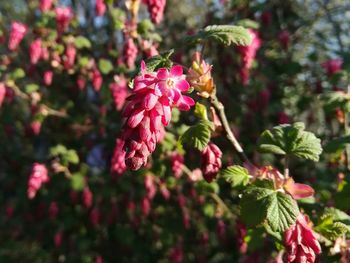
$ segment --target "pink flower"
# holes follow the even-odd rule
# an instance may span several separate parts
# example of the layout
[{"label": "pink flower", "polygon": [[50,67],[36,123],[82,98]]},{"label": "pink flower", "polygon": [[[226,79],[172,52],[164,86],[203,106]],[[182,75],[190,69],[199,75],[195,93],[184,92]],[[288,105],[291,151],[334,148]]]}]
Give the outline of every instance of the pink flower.
[{"label": "pink flower", "polygon": [[144,178],[144,183],[146,190],[146,197],[151,200],[153,199],[156,194],[157,190],[154,177],[151,175],[146,175]]},{"label": "pink flower", "polygon": [[132,38],[128,38],[125,42],[123,50],[123,58],[124,62],[130,70],[134,68],[135,61],[137,57],[138,51],[138,49],[134,42]]},{"label": "pink flower", "polygon": [[50,70],[48,70],[44,72],[44,77],[43,75],[44,83],[46,86],[50,86],[52,83],[53,76],[53,72]]},{"label": "pink flower", "polygon": [[32,171],[28,181],[28,184],[27,195],[29,199],[33,199],[35,196],[37,192],[41,187],[43,183],[47,183],[49,181],[48,172],[47,168],[42,164],[38,163],[34,163],[32,167]]},{"label": "pink flower", "polygon": [[115,80],[116,82],[111,83],[109,87],[110,87],[116,108],[117,110],[121,110],[122,109],[129,94],[128,83],[126,78],[122,76],[115,78]]},{"label": "pink flower", "polygon": [[68,70],[72,68],[74,66],[76,57],[76,49],[74,45],[72,44],[68,44],[65,51],[65,55],[64,66],[66,70]]},{"label": "pink flower", "polygon": [[39,8],[41,11],[42,12],[46,12],[50,10],[52,6],[53,2],[52,0],[40,0],[40,3]]},{"label": "pink flower", "polygon": [[280,43],[283,48],[283,49],[287,50],[289,46],[290,39],[290,35],[288,31],[286,30],[281,31],[278,35],[278,39]]},{"label": "pink flower", "polygon": [[0,82],[0,109],[2,105],[6,96],[6,87],[4,83]]},{"label": "pink flower", "polygon": [[92,84],[95,91],[98,92],[101,88],[103,80],[102,76],[99,70],[98,69],[94,69],[92,73]]},{"label": "pink flower", "polygon": [[143,197],[141,201],[141,207],[143,215],[146,217],[148,216],[151,210],[151,205],[150,201],[147,197]]},{"label": "pink flower", "polygon": [[39,120],[35,120],[31,122],[30,125],[30,130],[31,134],[36,135],[36,136],[40,134],[42,126],[42,122],[38,121]]},{"label": "pink flower", "polygon": [[57,28],[58,32],[62,33],[63,32],[68,28],[69,24],[73,17],[73,12],[71,8],[70,7],[66,7],[62,6],[60,7],[56,7],[55,10],[55,15],[57,26]]},{"label": "pink flower", "polygon": [[96,0],[95,11],[96,11],[96,15],[99,16],[103,16],[106,10],[106,6],[104,2],[104,0]]},{"label": "pink flower", "polygon": [[9,50],[13,51],[17,48],[27,32],[28,29],[26,25],[18,22],[12,22],[8,45]]},{"label": "pink flower", "polygon": [[44,46],[42,46],[41,51],[41,59],[45,60],[46,61],[48,60],[50,55],[49,52],[48,48]]},{"label": "pink flower", "polygon": [[290,118],[287,114],[286,112],[282,111],[283,112],[279,112],[278,115],[278,124],[285,124],[290,122]]},{"label": "pink flower", "polygon": [[189,85],[185,78],[181,66],[173,66],[169,71],[163,67],[156,72],[147,72],[144,61],[141,65],[141,74],[134,79],[134,87],[132,91],[132,95],[128,98],[129,101],[124,109],[123,115],[126,119],[123,132],[121,138],[125,141],[124,148],[126,152],[126,164],[131,170],[136,170],[147,163],[148,156],[154,151],[157,143],[162,139],[164,126],[169,124],[171,117],[171,107],[177,107],[181,110],[189,110],[192,105],[194,105],[194,101],[190,98],[181,94],[189,89]]},{"label": "pink flower", "polygon": [[238,49],[241,55],[241,61],[242,65],[241,66],[241,72],[240,72],[242,80],[242,84],[245,85],[247,84],[249,77],[249,71],[256,56],[257,50],[260,48],[261,44],[261,40],[258,35],[259,34],[255,31],[250,29],[250,33],[252,37],[252,41],[250,45],[246,46],[239,46]]},{"label": "pink flower", "polygon": [[39,60],[41,58],[42,48],[42,42],[40,38],[39,38],[35,40],[30,44],[30,59],[31,63],[35,65]]},{"label": "pink flower", "polygon": [[161,21],[163,17],[166,4],[166,0],[144,0],[143,2],[146,4],[148,8],[148,12],[150,13],[151,19],[154,24],[159,24]]},{"label": "pink flower", "polygon": [[82,197],[83,201],[83,205],[87,208],[90,208],[92,206],[93,202],[93,195],[90,189],[88,188],[90,187],[85,187],[83,191],[83,195]]},{"label": "pink flower", "polygon": [[80,91],[81,89],[81,91],[85,89],[86,81],[84,78],[85,77],[79,76],[78,77],[76,83],[79,89]]},{"label": "pink flower", "polygon": [[172,170],[174,174],[175,177],[179,179],[182,174],[182,172],[184,161],[184,156],[176,152],[173,152],[171,156],[171,162]]},{"label": "pink flower", "polygon": [[341,59],[335,58],[337,59],[331,59],[322,63],[321,65],[326,71],[329,77],[330,76],[331,76],[338,72],[342,69],[342,63],[343,63]]},{"label": "pink flower", "polygon": [[202,160],[201,161],[201,167],[203,174],[204,179],[209,183],[215,178],[221,167],[221,161],[222,153],[220,149],[214,144],[213,143],[209,143],[206,148],[202,151],[201,156]]},{"label": "pink flower", "polygon": [[147,58],[152,57],[158,55],[159,55],[159,53],[157,49],[158,45],[153,43],[150,41],[146,40],[142,40],[141,45],[142,50],[145,54]]},{"label": "pink flower", "polygon": [[103,260],[101,256],[99,254],[97,257],[96,255],[95,263],[103,263]]},{"label": "pink flower", "polygon": [[123,151],[124,141],[118,138],[116,141],[116,144],[114,150],[113,156],[111,162],[111,173],[114,174],[121,175],[126,171],[125,158],[125,152]]},{"label": "pink flower", "polygon": [[311,263],[315,262],[316,255],[321,253],[321,247],[318,241],[314,232],[310,226],[310,222],[309,218],[305,215],[299,213],[296,223],[287,230],[284,235],[284,241],[287,252],[287,263],[298,263],[300,262]]}]

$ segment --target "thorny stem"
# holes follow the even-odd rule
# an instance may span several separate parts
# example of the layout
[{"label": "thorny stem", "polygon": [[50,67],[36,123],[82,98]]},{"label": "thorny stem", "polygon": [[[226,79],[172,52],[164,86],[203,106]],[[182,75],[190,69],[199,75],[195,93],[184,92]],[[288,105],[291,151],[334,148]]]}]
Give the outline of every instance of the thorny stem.
[{"label": "thorny stem", "polygon": [[221,122],[225,131],[227,139],[229,140],[236,151],[240,159],[243,163],[251,164],[250,160],[249,160],[240,144],[231,130],[225,113],[223,104],[220,102],[215,94],[211,95],[211,103],[218,113]]}]

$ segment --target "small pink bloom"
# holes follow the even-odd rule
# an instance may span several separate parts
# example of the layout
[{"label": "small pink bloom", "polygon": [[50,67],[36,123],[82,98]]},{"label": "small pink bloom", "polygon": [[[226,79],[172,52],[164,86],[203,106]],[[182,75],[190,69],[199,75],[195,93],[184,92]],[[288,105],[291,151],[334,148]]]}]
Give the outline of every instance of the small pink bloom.
[{"label": "small pink bloom", "polygon": [[4,83],[0,82],[0,109],[5,99],[6,93],[6,87]]},{"label": "small pink bloom", "polygon": [[219,171],[221,167],[221,161],[222,153],[220,149],[214,144],[213,143],[209,143],[206,148],[202,151],[201,156],[202,160],[201,161],[201,167],[203,174],[205,180],[210,183],[216,176]]},{"label": "small pink bloom", "polygon": [[34,163],[32,167],[32,171],[28,181],[28,185],[27,194],[29,199],[33,199],[35,196],[37,192],[41,187],[43,183],[47,183],[49,180],[47,168],[43,164],[35,163]]},{"label": "small pink bloom", "polygon": [[159,55],[159,53],[157,49],[158,45],[155,44],[150,41],[146,40],[142,40],[141,45],[142,50],[145,54],[147,58],[153,57],[154,56]]},{"label": "small pink bloom", "polygon": [[341,59],[335,58],[337,59],[331,59],[322,63],[321,65],[326,71],[329,77],[335,74],[341,70],[342,69],[342,65],[343,63]]},{"label": "small pink bloom", "polygon": [[202,180],[203,178],[203,174],[201,170],[202,169],[196,168],[198,169],[194,169],[190,175],[189,173],[189,178],[192,182],[196,182]]},{"label": "small pink bloom", "polygon": [[114,150],[113,156],[111,162],[111,173],[114,174],[121,175],[126,171],[125,158],[125,151],[123,150],[124,142],[124,141],[118,138],[116,141],[116,144]]},{"label": "small pink bloom", "polygon": [[101,74],[98,69],[94,69],[92,73],[92,83],[93,87],[96,92],[100,91],[103,81],[102,75]]},{"label": "small pink bloom", "polygon": [[37,64],[40,58],[41,58],[42,50],[42,42],[40,38],[39,38],[35,40],[30,44],[30,60],[33,65]]},{"label": "small pink bloom", "polygon": [[27,32],[28,29],[26,25],[18,22],[12,22],[10,35],[9,38],[8,48],[12,51],[16,50],[22,40]]},{"label": "small pink bloom", "polygon": [[66,70],[70,69],[74,66],[76,57],[76,49],[74,45],[72,44],[68,44],[70,45],[67,45],[65,52],[64,66]]},{"label": "small pink bloom", "polygon": [[44,72],[44,77],[43,75],[44,83],[46,86],[50,86],[52,83],[53,76],[53,72],[50,70],[48,70]]},{"label": "small pink bloom", "polygon": [[40,3],[39,8],[41,11],[42,12],[46,12],[50,10],[52,6],[53,2],[53,0],[40,0]]},{"label": "small pink bloom", "polygon": [[284,235],[284,241],[287,252],[287,263],[297,263],[301,262],[310,263],[315,263],[316,255],[321,253],[321,247],[314,232],[310,226],[310,222],[309,218],[305,215],[299,213],[296,223],[287,230]]},{"label": "small pink bloom", "polygon": [[281,31],[278,35],[278,39],[280,43],[283,48],[283,49],[287,50],[289,46],[290,39],[290,35],[288,31],[286,30]]},{"label": "small pink bloom", "polygon": [[97,257],[96,255],[95,263],[103,263],[103,261],[102,256],[98,255]]},{"label": "small pink bloom", "polygon": [[163,17],[166,4],[166,0],[144,0],[143,2],[146,4],[148,8],[148,12],[150,13],[151,19],[154,24],[159,24],[161,21]]},{"label": "small pink bloom", "polygon": [[31,134],[36,135],[36,136],[40,134],[42,126],[42,122],[40,121],[35,120],[31,122],[30,125],[30,130]]},{"label": "small pink bloom", "polygon": [[291,195],[295,200],[300,199],[310,197],[314,195],[314,189],[308,185],[305,184],[295,183],[293,179],[291,177],[289,178],[288,178],[283,187],[284,187],[285,191]]},{"label": "small pink bloom", "polygon": [[72,19],[74,14],[73,13],[72,9],[70,7],[66,7],[62,6],[61,7],[57,7],[55,8],[55,12],[57,27],[58,32],[62,33],[63,32],[68,28],[69,24]]},{"label": "small pink bloom", "polygon": [[146,196],[149,200],[152,200],[156,194],[157,190],[157,189],[154,177],[151,175],[146,175],[144,178],[144,183],[146,190],[147,193]]},{"label": "small pink bloom", "polygon": [[129,92],[127,80],[125,77],[121,76],[116,78],[116,82],[111,83],[110,86],[110,90],[111,90],[115,105],[117,110],[121,110],[123,107],[129,94]]},{"label": "small pink bloom", "polygon": [[123,50],[123,59],[129,70],[134,68],[135,61],[137,57],[138,53],[138,49],[134,42],[132,38],[128,38],[125,42]]},{"label": "small pink bloom", "polygon": [[151,210],[151,204],[150,200],[146,197],[144,197],[141,201],[141,207],[143,215],[146,217],[148,216]]},{"label": "small pink bloom", "polygon": [[171,156],[171,162],[172,172],[173,172],[175,177],[178,178],[180,178],[182,174],[183,165],[184,163],[184,159],[183,155],[180,154],[176,152],[173,152]]},{"label": "small pink bloom", "polygon": [[103,16],[106,11],[106,6],[104,2],[104,0],[96,0],[95,11],[96,11],[96,15],[99,16]]},{"label": "small pink bloom", "polygon": [[84,77],[80,76],[78,76],[76,83],[79,89],[80,91],[81,89],[81,91],[85,89],[86,83],[86,81]]},{"label": "small pink bloom", "polygon": [[88,188],[90,187],[85,187],[83,191],[83,195],[82,197],[83,201],[83,205],[87,208],[90,208],[92,206],[93,202],[93,195],[90,189]]},{"label": "small pink bloom", "polygon": [[54,244],[56,248],[59,248],[61,246],[63,239],[63,233],[62,231],[58,231],[58,233],[57,231],[54,237]]},{"label": "small pink bloom", "polygon": [[45,60],[46,61],[48,60],[50,55],[49,52],[48,48],[44,46],[42,46],[41,51],[41,59]]}]

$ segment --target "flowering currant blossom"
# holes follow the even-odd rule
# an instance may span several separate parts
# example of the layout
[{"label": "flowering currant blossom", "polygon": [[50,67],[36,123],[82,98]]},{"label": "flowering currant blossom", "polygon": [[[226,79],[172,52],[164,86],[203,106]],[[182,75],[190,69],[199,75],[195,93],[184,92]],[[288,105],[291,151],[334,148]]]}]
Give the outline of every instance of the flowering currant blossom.
[{"label": "flowering currant blossom", "polygon": [[134,68],[134,64],[137,57],[138,51],[137,47],[134,42],[132,38],[128,38],[125,43],[123,50],[123,58],[124,62],[127,66],[130,69]]},{"label": "flowering currant blossom", "polygon": [[90,189],[88,188],[90,187],[85,187],[83,191],[83,195],[82,198],[83,204],[86,208],[90,208],[92,206],[93,202],[93,195]]},{"label": "flowering currant blossom", "polygon": [[190,85],[185,79],[182,67],[177,65],[172,67],[170,71],[164,67],[155,72],[147,72],[145,63],[141,62],[141,74],[134,79],[134,87],[132,91],[132,95],[127,99],[129,101],[124,109],[123,115],[126,119],[121,137],[125,141],[124,148],[126,152],[126,164],[131,170],[136,170],[147,163],[148,156],[155,150],[156,144],[161,140],[163,127],[168,125],[171,119],[171,111],[172,107],[177,107],[181,110],[189,110],[194,103],[193,99],[181,94],[189,89]]},{"label": "flowering currant blossom", "polygon": [[297,263],[301,262],[310,263],[314,263],[315,261],[316,255],[321,253],[321,248],[319,243],[316,237],[314,232],[310,226],[310,222],[308,217],[302,214],[299,214],[296,223],[287,230],[284,235],[284,241],[287,252],[287,263]]},{"label": "flowering currant blossom", "polygon": [[46,86],[50,86],[52,83],[53,76],[53,72],[51,70],[47,70],[46,72],[45,70],[43,77],[44,83]]},{"label": "flowering currant blossom", "polygon": [[41,57],[42,49],[42,43],[40,38],[35,40],[30,44],[29,52],[30,50],[30,60],[33,65],[37,64],[37,63]]},{"label": "flowering currant blossom", "polygon": [[121,110],[122,109],[129,94],[127,79],[125,77],[121,76],[115,79],[116,82],[114,82],[110,84],[110,88],[115,105],[117,110]]},{"label": "flowering currant blossom", "polygon": [[24,37],[28,29],[27,26],[21,23],[17,22],[12,22],[11,28],[8,45],[8,48],[12,51],[16,49]]},{"label": "flowering currant blossom", "polygon": [[125,152],[123,151],[124,141],[118,138],[116,141],[116,142],[113,155],[111,162],[111,173],[114,174],[121,175],[126,171],[125,158]]},{"label": "flowering currant blossom", "polygon": [[4,83],[0,83],[0,107],[1,107],[5,98],[6,94],[6,87]]},{"label": "flowering currant blossom", "polygon": [[176,178],[180,178],[181,177],[183,170],[182,172],[184,161],[184,156],[176,152],[173,152],[171,156],[171,161],[172,173],[173,171],[174,175]]},{"label": "flowering currant blossom", "polygon": [[33,199],[35,196],[37,192],[41,187],[43,183],[47,183],[49,180],[47,168],[43,165],[44,164],[34,163],[32,167],[32,171],[28,181],[28,184],[27,195],[29,199]]},{"label": "flowering currant blossom", "polygon": [[57,25],[57,28],[58,32],[62,33],[63,32],[67,29],[70,22],[73,17],[73,12],[71,8],[69,7],[56,7],[55,10],[55,17]]},{"label": "flowering currant blossom", "polygon": [[153,43],[150,41],[146,40],[142,40],[141,42],[141,46],[142,50],[146,56],[147,58],[155,56],[160,54],[159,53],[157,49],[158,45]]},{"label": "flowering currant blossom", "polygon": [[74,45],[70,44],[68,45],[67,46],[65,52],[65,57],[64,66],[66,70],[70,69],[74,66],[76,57],[76,49]]},{"label": "flowering currant blossom", "polygon": [[106,6],[104,2],[104,0],[96,0],[95,11],[96,11],[96,15],[99,16],[103,16],[106,10]]},{"label": "flowering currant blossom", "polygon": [[243,86],[248,84],[249,76],[249,71],[256,56],[257,50],[260,48],[261,44],[261,40],[259,37],[257,32],[253,30],[249,30],[250,33],[252,37],[252,41],[250,45],[246,46],[240,46],[239,45],[238,50],[241,55],[241,60],[242,64],[241,66],[240,73]]},{"label": "flowering currant blossom", "polygon": [[53,0],[40,0],[40,3],[39,8],[41,11],[42,12],[46,12],[50,10],[52,6],[53,2]]},{"label": "flowering currant blossom", "polygon": [[330,76],[331,76],[338,72],[342,69],[342,60],[337,58],[338,59],[331,59],[322,63],[321,65],[326,71],[329,77]]},{"label": "flowering currant blossom", "polygon": [[208,182],[210,182],[215,178],[221,167],[221,161],[222,153],[220,149],[214,144],[210,142],[202,152],[201,155],[201,167],[203,174],[204,179]]},{"label": "flowering currant blossom", "polygon": [[103,80],[102,76],[99,70],[95,68],[92,73],[92,85],[95,91],[98,92],[101,88]]},{"label": "flowering currant blossom", "polygon": [[166,0],[144,0],[143,2],[147,5],[149,13],[150,13],[151,19],[154,24],[158,24],[160,23],[162,19],[164,14],[164,10],[166,5]]}]

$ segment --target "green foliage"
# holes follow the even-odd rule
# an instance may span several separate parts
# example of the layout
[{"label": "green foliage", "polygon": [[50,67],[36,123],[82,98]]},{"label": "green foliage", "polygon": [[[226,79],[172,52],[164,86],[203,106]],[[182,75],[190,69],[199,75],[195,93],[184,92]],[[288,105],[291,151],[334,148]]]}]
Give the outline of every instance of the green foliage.
[{"label": "green foliage", "polygon": [[320,218],[320,221],[318,225],[314,227],[314,230],[321,234],[326,238],[330,240],[334,240],[339,237],[343,235],[349,231],[349,227],[343,223],[339,222],[335,222],[335,218],[334,218],[333,214],[327,213]]},{"label": "green foliage", "polygon": [[79,157],[75,150],[71,149],[67,149],[64,145],[58,144],[60,145],[55,146],[50,149],[50,156],[53,157],[60,157],[61,161],[64,166],[66,166],[69,164],[78,164],[79,162]]},{"label": "green foliage", "polygon": [[266,180],[260,180],[249,186],[242,194],[242,198],[240,202],[241,213],[241,217],[248,226],[257,226],[266,223],[274,232],[283,232],[288,229],[291,225],[295,223],[299,210],[295,200],[293,200],[291,196],[274,189],[274,185],[272,181]]},{"label": "green foliage", "polygon": [[16,68],[11,74],[11,79],[15,80],[20,79],[24,77],[25,77],[25,73],[23,69],[21,68]]},{"label": "green foliage", "polygon": [[154,71],[159,68],[166,67],[168,68],[171,67],[172,63],[170,59],[170,56],[173,54],[174,50],[169,50],[169,51],[161,53],[160,55],[154,56],[150,58],[145,61],[146,65],[148,71]]},{"label": "green foliage", "polygon": [[336,138],[328,142],[324,147],[324,151],[328,153],[334,153],[345,149],[346,145],[350,143],[350,136],[344,136],[342,137]]},{"label": "green foliage", "polygon": [[227,46],[232,44],[245,46],[251,44],[252,38],[248,30],[241,26],[227,25],[210,25],[201,30],[196,34],[192,36],[186,38],[187,41],[193,42],[197,42],[203,40],[214,40]]},{"label": "green foliage", "polygon": [[207,110],[206,106],[198,102],[196,102],[195,107],[195,108],[194,112],[197,117],[203,120],[207,121],[208,119]]},{"label": "green foliage", "polygon": [[322,152],[321,142],[313,133],[305,131],[304,130],[305,127],[303,123],[294,123],[293,125],[285,124],[277,126],[269,130],[264,131],[261,136],[258,143],[259,145],[259,151],[265,153],[271,153],[281,155],[288,155],[295,156],[300,158],[307,159],[315,161],[319,161],[319,156]]},{"label": "green foliage", "polygon": [[335,201],[336,207],[343,210],[347,210],[350,209],[350,184],[347,182],[345,182],[345,184],[340,191],[336,193],[335,197]]},{"label": "green foliage", "polygon": [[76,47],[77,49],[90,48],[91,48],[91,42],[86,37],[82,36],[79,36],[74,39],[75,48]]},{"label": "green foliage", "polygon": [[39,90],[39,86],[36,84],[30,83],[32,84],[27,84],[25,87],[25,92],[29,94]]},{"label": "green foliage", "polygon": [[185,133],[180,136],[179,141],[182,145],[186,145],[191,148],[195,148],[201,151],[206,147],[210,140],[211,134],[211,122],[206,121],[202,121],[197,124],[189,128]]},{"label": "green foliage", "polygon": [[112,64],[109,60],[105,59],[100,59],[98,63],[99,68],[102,74],[106,74],[105,75],[110,73],[113,69],[113,65]]},{"label": "green foliage", "polygon": [[220,175],[229,183],[230,183],[233,188],[240,188],[247,185],[249,181],[249,173],[247,169],[238,165],[233,165],[235,166],[230,166],[220,171]]}]

